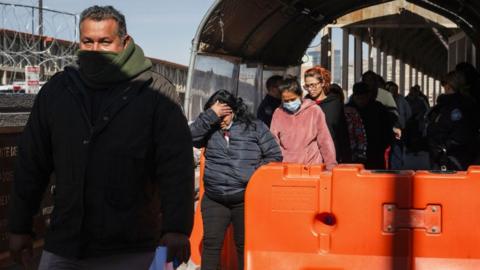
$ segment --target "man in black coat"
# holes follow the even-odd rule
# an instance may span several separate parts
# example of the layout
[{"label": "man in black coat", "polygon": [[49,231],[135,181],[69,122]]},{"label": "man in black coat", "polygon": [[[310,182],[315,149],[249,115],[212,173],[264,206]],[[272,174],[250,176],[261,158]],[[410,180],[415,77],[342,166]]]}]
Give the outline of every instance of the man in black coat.
[{"label": "man in black coat", "polygon": [[358,83],[354,84],[352,99],[347,106],[351,106],[357,109],[362,119],[366,133],[367,141],[367,159],[364,165],[366,169],[385,169],[385,151],[391,144],[394,138],[393,127],[397,117],[392,113],[383,105],[379,102],[375,100],[374,95],[370,90],[367,84],[362,82]]},{"label": "man in black coat", "polygon": [[72,269],[148,269],[157,245],[166,245],[169,251],[169,260],[187,261],[189,257],[189,237],[193,224],[194,179],[191,137],[187,122],[167,80],[151,72],[151,63],[144,55],[142,50],[127,33],[124,16],[112,7],[93,6],[83,11],[80,20],[80,49],[78,55],[78,67],[68,67],[54,76],[41,90],[36,98],[30,117],[19,143],[19,152],[12,192],[9,222],[11,252],[16,262],[29,261],[24,257],[32,248],[32,218],[38,211],[41,199],[51,175],[55,175],[54,207],[39,269],[66,269],[58,265],[70,265]]},{"label": "man in black coat", "polygon": [[444,83],[445,93],[439,96],[436,104],[427,115],[427,139],[432,169],[449,170],[467,170],[469,165],[471,165],[476,154],[477,145],[476,140],[477,131],[475,117],[475,105],[471,99],[462,95],[461,91],[465,86],[464,77],[458,72],[452,71],[445,76]]}]

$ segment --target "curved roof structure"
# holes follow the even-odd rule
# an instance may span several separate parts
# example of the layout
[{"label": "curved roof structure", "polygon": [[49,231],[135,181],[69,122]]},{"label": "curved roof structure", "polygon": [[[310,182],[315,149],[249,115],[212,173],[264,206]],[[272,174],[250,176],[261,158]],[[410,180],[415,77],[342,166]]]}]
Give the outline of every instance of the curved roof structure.
[{"label": "curved roof structure", "polygon": [[365,42],[371,44],[385,52],[396,57],[413,66],[420,67],[427,73],[435,77],[440,77],[447,73],[448,59],[448,38],[461,30],[445,27],[413,13],[405,10],[398,14],[370,19],[351,24],[344,27],[349,33],[359,37]]},{"label": "curved roof structure", "polygon": [[[298,65],[308,46],[320,29],[344,15],[360,9],[392,1],[386,0],[254,0],[218,0],[207,16],[197,35],[199,52],[229,55],[239,57],[246,61],[257,61],[269,65],[281,66]],[[477,48],[480,38],[480,1],[472,0],[404,0],[412,4],[419,6],[443,16],[455,23],[467,33],[476,42]],[[431,29],[419,34],[419,38],[410,38],[417,33],[404,32],[409,41],[410,58],[425,61],[429,61],[426,56],[432,56],[432,61],[439,57],[425,53],[429,46],[436,51],[441,49],[442,44],[423,44],[426,49],[418,50],[427,38],[439,41],[437,36],[432,36]],[[392,30],[383,29],[379,34],[384,39],[396,35]],[[428,62],[423,66],[444,65],[438,62]],[[440,70],[429,70],[429,73],[437,74]],[[439,35],[446,34],[443,28]],[[442,29],[441,25],[436,28]]]}]

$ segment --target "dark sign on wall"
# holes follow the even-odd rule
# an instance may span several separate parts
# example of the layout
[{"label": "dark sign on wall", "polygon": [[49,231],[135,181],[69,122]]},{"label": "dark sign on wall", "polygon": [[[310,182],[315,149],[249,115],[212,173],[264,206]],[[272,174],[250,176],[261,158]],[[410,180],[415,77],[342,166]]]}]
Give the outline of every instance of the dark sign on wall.
[{"label": "dark sign on wall", "polygon": [[[11,263],[8,254],[8,250],[7,215],[11,189],[14,177],[14,171],[15,159],[18,154],[18,150],[17,141],[23,129],[19,127],[0,127],[0,269]],[[52,187],[50,186],[42,204],[40,212],[36,217],[34,221],[34,230],[37,236],[35,246],[40,248],[49,220],[49,216],[53,208],[53,204],[51,194]]]}]

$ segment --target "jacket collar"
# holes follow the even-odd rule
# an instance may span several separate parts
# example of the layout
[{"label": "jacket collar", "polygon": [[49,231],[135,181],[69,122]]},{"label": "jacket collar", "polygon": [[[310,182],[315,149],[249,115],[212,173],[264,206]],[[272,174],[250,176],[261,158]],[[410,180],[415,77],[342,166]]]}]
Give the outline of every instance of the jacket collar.
[{"label": "jacket collar", "polygon": [[148,71],[142,73],[132,80],[112,86],[118,94],[113,98],[111,102],[104,107],[99,117],[92,127],[87,114],[85,107],[90,102],[86,95],[86,87],[81,80],[78,71],[75,67],[66,67],[65,71],[70,82],[66,84],[68,89],[72,94],[76,100],[82,112],[83,117],[90,129],[93,137],[101,133],[121,110],[123,108],[127,105],[140,93],[143,86],[152,83],[152,78],[151,73]]}]

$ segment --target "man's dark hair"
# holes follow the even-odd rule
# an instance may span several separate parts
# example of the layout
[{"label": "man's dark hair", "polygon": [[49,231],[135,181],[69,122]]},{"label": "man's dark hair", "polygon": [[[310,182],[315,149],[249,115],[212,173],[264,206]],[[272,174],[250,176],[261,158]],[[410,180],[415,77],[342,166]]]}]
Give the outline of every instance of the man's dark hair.
[{"label": "man's dark hair", "polygon": [[377,74],[377,86],[380,88],[385,89],[385,88],[386,83],[383,77]]},{"label": "man's dark hair", "polygon": [[118,36],[123,37],[127,34],[126,21],[124,15],[112,6],[98,6],[96,5],[83,10],[80,16],[80,21],[79,26],[85,19],[90,19],[96,21],[100,21],[110,19],[112,19],[116,21],[118,25]]},{"label": "man's dark hair", "polygon": [[395,82],[391,81],[390,81],[385,84],[385,88],[383,88],[393,94],[398,94],[399,88],[399,87]]},{"label": "man's dark hair", "polygon": [[267,89],[278,86],[278,85],[283,78],[282,76],[278,75],[273,75],[266,81],[266,85]]},{"label": "man's dark hair", "polygon": [[466,80],[464,74],[460,72],[456,71],[451,71],[445,75],[442,81],[444,81],[445,84],[450,86],[454,92],[460,92],[463,94],[467,95],[470,93],[466,93],[465,90]]},{"label": "man's dark hair", "polygon": [[364,82],[369,79],[373,81],[378,81],[378,75],[374,72],[371,70],[369,70],[367,71],[362,74],[362,78],[361,78],[363,82]]},{"label": "man's dark hair", "polygon": [[367,84],[363,82],[358,82],[353,85],[353,94],[356,95],[360,95],[369,94],[370,92],[369,88]]},{"label": "man's dark hair", "polygon": [[367,83],[368,87],[372,88],[369,90],[371,91],[373,96],[376,97],[378,93],[378,88],[380,87],[380,83],[379,76],[374,72],[370,70],[362,74],[361,81],[362,82]]}]

